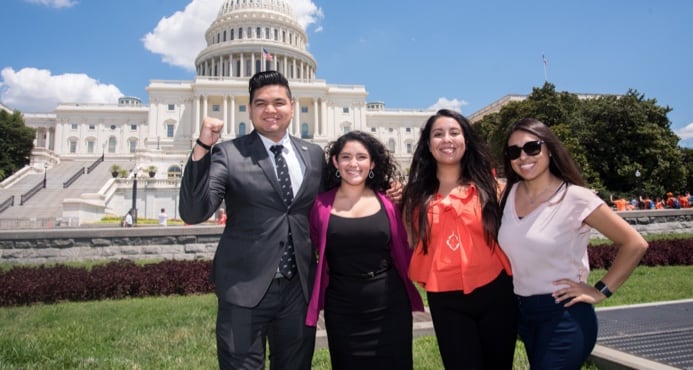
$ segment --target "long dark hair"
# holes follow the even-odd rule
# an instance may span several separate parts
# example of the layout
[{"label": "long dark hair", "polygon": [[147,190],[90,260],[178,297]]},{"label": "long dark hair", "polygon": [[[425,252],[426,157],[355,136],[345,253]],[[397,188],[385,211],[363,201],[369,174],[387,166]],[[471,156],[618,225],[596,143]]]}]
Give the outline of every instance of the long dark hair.
[{"label": "long dark hair", "polygon": [[441,109],[429,118],[422,130],[412,160],[408,180],[404,191],[402,211],[404,218],[408,224],[410,231],[414,233],[413,243],[421,241],[423,245],[423,251],[427,254],[430,237],[430,228],[427,215],[429,202],[439,189],[439,182],[437,176],[437,163],[431,152],[429,145],[432,126],[438,118],[449,117],[458,122],[462,130],[466,145],[466,150],[460,162],[461,173],[458,182],[462,184],[474,184],[477,189],[482,209],[482,220],[485,232],[486,240],[491,247],[495,247],[500,221],[500,211],[497,195],[497,182],[492,172],[493,166],[493,160],[487,145],[476,132],[466,118],[456,111]]},{"label": "long dark hair", "polygon": [[366,180],[366,186],[377,192],[382,192],[386,190],[391,186],[390,183],[395,180],[399,172],[397,163],[393,158],[390,152],[379,140],[367,133],[360,131],[350,131],[327,145],[325,151],[328,162],[324,182],[326,190],[331,189],[340,185],[341,179],[336,176],[337,170],[332,162],[332,158],[338,155],[343,149],[347,142],[357,141],[363,145],[367,150],[372,161],[375,165],[372,171],[374,175],[373,178],[368,177]]},{"label": "long dark hair", "polygon": [[505,188],[501,200],[501,211],[505,206],[509,192],[513,185],[523,179],[513,169],[505,148],[507,148],[510,137],[515,131],[521,130],[536,136],[544,142],[549,152],[549,171],[554,175],[569,184],[584,186],[585,184],[579,168],[564,145],[551,129],[540,120],[533,118],[524,118],[511,125],[504,142],[504,167],[507,180]]}]

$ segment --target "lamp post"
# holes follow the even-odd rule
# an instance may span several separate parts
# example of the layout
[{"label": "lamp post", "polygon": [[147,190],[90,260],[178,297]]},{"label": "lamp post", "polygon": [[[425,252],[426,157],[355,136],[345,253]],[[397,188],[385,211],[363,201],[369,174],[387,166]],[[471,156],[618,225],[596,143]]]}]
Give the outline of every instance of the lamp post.
[{"label": "lamp post", "polygon": [[133,177],[132,198],[132,205],[131,209],[132,211],[133,225],[138,223],[137,222],[137,211],[136,207],[137,189],[137,167],[134,167],[132,171],[133,173]]},{"label": "lamp post", "polygon": [[637,180],[638,188],[638,195],[641,196],[642,196],[641,183],[641,173],[638,169],[637,171],[636,169],[635,176]]},{"label": "lamp post", "polygon": [[47,184],[47,169],[49,165],[48,162],[44,162],[44,173],[43,184],[43,188],[46,188]]}]

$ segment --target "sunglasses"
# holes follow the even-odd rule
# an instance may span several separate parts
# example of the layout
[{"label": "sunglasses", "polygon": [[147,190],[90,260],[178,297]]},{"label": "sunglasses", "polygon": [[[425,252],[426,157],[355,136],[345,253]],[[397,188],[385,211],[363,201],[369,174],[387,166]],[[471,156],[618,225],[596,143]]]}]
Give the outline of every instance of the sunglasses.
[{"label": "sunglasses", "polygon": [[523,151],[529,156],[534,156],[538,155],[541,151],[541,147],[544,142],[544,141],[540,140],[527,142],[521,147],[515,145],[506,147],[506,154],[509,159],[512,160],[518,159],[521,155],[521,151]]}]

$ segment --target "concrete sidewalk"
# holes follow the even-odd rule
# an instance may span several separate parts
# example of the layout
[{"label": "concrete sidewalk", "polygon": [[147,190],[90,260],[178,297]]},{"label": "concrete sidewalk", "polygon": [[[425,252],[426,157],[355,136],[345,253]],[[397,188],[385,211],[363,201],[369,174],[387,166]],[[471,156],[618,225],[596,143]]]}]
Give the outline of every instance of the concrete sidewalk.
[{"label": "concrete sidewalk", "polygon": [[[589,358],[601,369],[671,370],[676,369],[693,370],[693,299],[614,307],[598,308],[599,333],[596,347]],[[414,312],[413,336],[435,335],[427,306],[425,312]],[[327,348],[327,339],[322,312],[317,327],[316,348]]]}]

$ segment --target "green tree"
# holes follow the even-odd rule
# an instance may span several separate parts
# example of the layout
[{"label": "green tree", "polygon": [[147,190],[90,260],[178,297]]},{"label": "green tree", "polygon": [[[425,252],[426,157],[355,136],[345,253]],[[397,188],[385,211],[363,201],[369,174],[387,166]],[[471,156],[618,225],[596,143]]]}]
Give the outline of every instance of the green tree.
[{"label": "green tree", "polygon": [[10,113],[0,109],[0,181],[9,176],[29,163],[35,135],[35,129],[25,126],[21,113],[17,111]]},{"label": "green tree", "polygon": [[[534,88],[526,100],[508,103],[497,113],[488,115],[475,124],[500,161],[508,127],[521,118],[534,117],[549,125],[566,146],[581,169],[584,177],[589,186],[601,192],[605,190],[634,194],[639,188],[638,180],[642,181],[641,185],[643,193],[654,195],[662,194],[667,190],[681,190],[687,182],[688,171],[682,160],[682,149],[677,146],[678,138],[671,129],[667,115],[672,108],[658,106],[655,99],[647,99],[635,90],[630,90],[624,95],[603,95],[585,96],[564,92],[556,92],[552,84],[546,83],[542,88]],[[642,175],[639,180],[635,175],[636,170]],[[499,169],[500,174],[504,173],[503,169]]]},{"label": "green tree", "polygon": [[[670,128],[670,123],[667,117],[670,108],[657,106],[655,99],[645,99],[643,95],[634,90],[630,90],[623,96],[606,96],[585,100],[582,105],[580,129],[583,133],[580,140],[589,155],[590,166],[598,172],[606,187],[613,191],[635,193],[640,186],[637,181],[642,181],[642,193],[661,196],[666,190],[677,190],[683,186],[685,179],[685,171],[681,158],[682,154],[678,145],[678,138]],[[635,176],[636,170],[641,173],[640,180]]]}]

